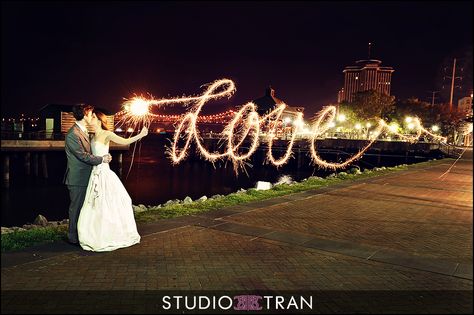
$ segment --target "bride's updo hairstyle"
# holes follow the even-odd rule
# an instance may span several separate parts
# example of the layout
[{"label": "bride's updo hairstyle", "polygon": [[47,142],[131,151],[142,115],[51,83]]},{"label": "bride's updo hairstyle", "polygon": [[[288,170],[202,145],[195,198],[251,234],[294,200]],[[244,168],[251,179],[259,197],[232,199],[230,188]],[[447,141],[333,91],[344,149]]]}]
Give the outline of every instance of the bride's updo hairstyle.
[{"label": "bride's updo hairstyle", "polygon": [[94,110],[93,112],[97,117],[100,120],[101,124],[101,128],[104,130],[109,130],[109,128],[107,126],[107,119],[106,115],[102,112],[97,110]]}]

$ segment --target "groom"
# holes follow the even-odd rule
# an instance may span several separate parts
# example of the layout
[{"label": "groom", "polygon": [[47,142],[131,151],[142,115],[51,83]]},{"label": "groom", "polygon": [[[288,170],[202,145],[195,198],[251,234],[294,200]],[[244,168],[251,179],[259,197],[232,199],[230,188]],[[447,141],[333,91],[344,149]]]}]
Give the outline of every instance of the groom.
[{"label": "groom", "polygon": [[96,156],[92,155],[88,131],[85,124],[95,125],[97,118],[93,113],[93,106],[81,104],[73,107],[73,115],[76,120],[74,124],[67,133],[65,141],[65,149],[67,157],[67,169],[64,178],[64,183],[68,188],[71,202],[69,208],[69,222],[68,239],[70,243],[77,245],[79,244],[77,228],[77,223],[82,206],[84,202],[87,188],[93,165],[98,165],[102,163],[109,163],[112,158],[110,154],[102,156]]}]

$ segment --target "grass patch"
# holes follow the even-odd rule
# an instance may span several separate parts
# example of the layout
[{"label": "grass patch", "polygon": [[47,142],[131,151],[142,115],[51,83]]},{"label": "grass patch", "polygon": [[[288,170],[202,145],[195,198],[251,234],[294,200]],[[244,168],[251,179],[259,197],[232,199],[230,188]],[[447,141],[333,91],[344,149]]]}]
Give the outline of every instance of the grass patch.
[{"label": "grass patch", "polygon": [[[433,163],[430,161],[415,164],[384,168],[376,170],[367,170],[359,174],[352,174],[340,171],[338,175],[325,178],[320,178],[314,177],[302,182],[296,183],[290,185],[286,184],[275,186],[271,190],[259,191],[252,188],[243,193],[234,193],[218,198],[202,201],[198,201],[188,204],[175,204],[160,208],[156,207],[151,207],[146,211],[135,214],[136,222],[152,222],[157,220],[201,213],[218,209],[229,206],[273,198],[290,194],[329,186],[346,181],[352,181],[389,174],[401,170],[414,169],[425,167]],[[67,226],[59,226],[57,227],[47,227],[9,233],[1,235],[1,250],[2,252],[22,249],[31,246],[39,244],[52,242],[63,239],[67,239]],[[443,161],[449,161],[454,159],[444,159]]]},{"label": "grass patch", "polygon": [[[273,198],[299,192],[323,187],[342,182],[343,179],[336,177],[327,179],[309,179],[303,182],[289,185],[283,184],[276,186],[269,190],[257,190],[252,188],[243,193],[234,193],[218,198],[194,202],[190,204],[175,204],[160,208],[152,207],[148,210],[135,215],[137,222],[149,222],[161,219],[177,217],[185,215],[196,214],[218,209],[229,206]],[[350,174],[345,176],[345,179],[356,178],[369,177],[369,174],[350,175]]]},{"label": "grass patch", "polygon": [[352,174],[344,172],[339,172],[339,174],[333,177],[321,178],[311,178],[307,180],[290,185],[286,184],[275,186],[269,190],[263,190],[250,189],[243,193],[232,193],[223,197],[214,199],[210,199],[203,201],[198,201],[188,204],[174,204],[159,208],[157,207],[151,207],[146,211],[135,214],[136,222],[152,222],[157,220],[201,213],[218,209],[229,206],[273,198],[290,194],[329,186],[346,181],[350,181],[385,175],[391,173],[398,171],[423,167],[431,164],[431,161],[414,164],[383,168],[376,168],[379,170],[367,170],[359,174]]},{"label": "grass patch", "polygon": [[22,249],[28,247],[39,244],[48,243],[67,238],[67,226],[55,226],[53,227],[46,227],[38,228],[22,231],[16,231],[9,233],[1,235],[1,250],[2,252]]}]

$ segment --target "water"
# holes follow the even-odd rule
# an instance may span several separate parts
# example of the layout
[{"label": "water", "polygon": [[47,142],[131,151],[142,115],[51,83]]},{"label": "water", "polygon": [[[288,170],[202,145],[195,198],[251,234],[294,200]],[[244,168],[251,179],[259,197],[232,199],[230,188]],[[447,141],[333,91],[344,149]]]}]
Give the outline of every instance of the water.
[{"label": "water", "polygon": [[[126,178],[132,158],[134,144],[131,145],[130,150],[123,155],[122,180],[132,199],[134,204],[154,205],[161,204],[171,199],[183,199],[188,196],[195,200],[204,195],[209,197],[216,194],[224,195],[236,191],[241,188],[247,189],[255,186],[257,181],[263,181],[276,182],[281,175],[289,175],[296,181],[313,175],[324,176],[330,172],[311,167],[309,156],[302,155],[302,165],[298,170],[296,158],[283,167],[278,169],[271,165],[263,165],[265,151],[261,150],[256,153],[246,168],[247,174],[242,171],[236,176],[231,163],[219,162],[214,165],[197,157],[191,157],[177,166],[173,166],[170,160],[165,154],[165,145],[170,145],[166,135],[150,134],[136,146],[132,169]],[[2,188],[2,221],[1,226],[19,226],[33,221],[38,214],[42,214],[49,220],[61,220],[68,217],[69,194],[66,186],[61,183],[66,167],[66,157],[64,152],[47,152],[49,179],[43,179],[25,175],[22,152],[10,157],[10,163],[10,188]],[[427,159],[416,159],[412,158],[408,161],[399,157],[383,157],[380,164],[386,166],[417,162]],[[375,156],[367,155],[356,163],[362,168],[370,168],[377,165],[377,160]],[[118,164],[115,155],[111,165],[112,170],[118,172]],[[335,159],[335,156],[321,156],[324,158]]]}]

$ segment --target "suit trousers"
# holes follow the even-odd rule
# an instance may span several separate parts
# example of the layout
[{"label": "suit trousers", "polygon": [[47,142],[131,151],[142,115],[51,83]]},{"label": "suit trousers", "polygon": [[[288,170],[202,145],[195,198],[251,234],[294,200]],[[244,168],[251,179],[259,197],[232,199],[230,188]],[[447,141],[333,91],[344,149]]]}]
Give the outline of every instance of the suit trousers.
[{"label": "suit trousers", "polygon": [[74,243],[78,243],[78,237],[77,224],[81,209],[83,205],[85,198],[87,190],[87,186],[76,186],[68,185],[68,188],[71,202],[69,208],[69,224],[68,237],[69,241]]}]

